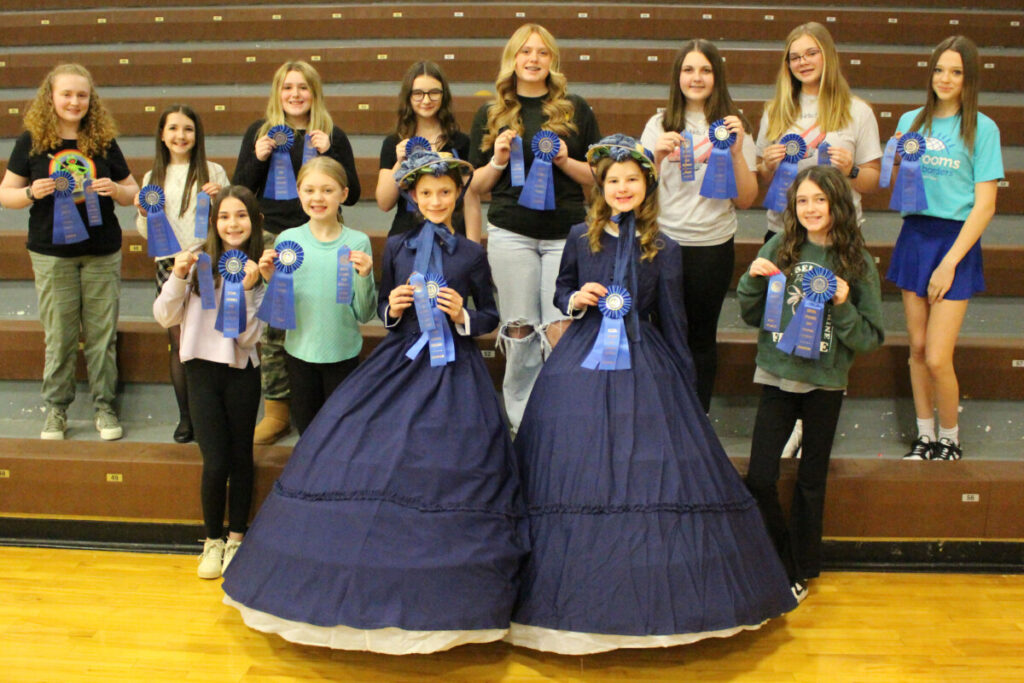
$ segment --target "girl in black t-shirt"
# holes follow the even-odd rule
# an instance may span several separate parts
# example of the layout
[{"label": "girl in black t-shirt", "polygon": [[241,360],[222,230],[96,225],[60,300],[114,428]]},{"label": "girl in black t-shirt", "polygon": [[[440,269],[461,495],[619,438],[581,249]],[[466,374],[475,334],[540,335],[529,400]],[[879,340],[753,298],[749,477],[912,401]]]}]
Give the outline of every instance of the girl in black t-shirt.
[{"label": "girl in black t-shirt", "polygon": [[[75,397],[75,367],[80,332],[84,338],[84,351],[95,414],[95,426],[103,440],[121,439],[123,431],[113,407],[117,380],[116,345],[121,259],[121,230],[114,212],[114,202],[130,206],[139,189],[117,144],[115,123],[96,93],[90,73],[79,64],[64,64],[53,69],[44,79],[26,113],[24,122],[26,130],[17,140],[0,187],[0,204],[9,209],[30,208],[27,245],[33,268],[46,347],[42,394],[48,410],[41,439],[63,439],[67,428],[66,409]],[[55,195],[59,185],[52,175],[59,174],[62,187],[73,190],[71,197],[86,233],[68,236],[54,221]]]},{"label": "girl in black t-shirt", "polygon": [[[432,61],[420,61],[410,67],[402,81],[395,130],[383,140],[380,153],[380,170],[375,195],[378,206],[384,211],[396,210],[389,235],[400,234],[419,227],[415,211],[410,211],[405,201],[401,199],[393,176],[406,156],[406,145],[412,137],[423,137],[435,152],[450,152],[462,160],[468,160],[470,152],[470,138],[461,132],[452,111],[452,98],[448,82],[439,66]],[[453,219],[454,230],[480,243],[481,219],[479,196],[474,192],[468,191],[457,207]]]}]

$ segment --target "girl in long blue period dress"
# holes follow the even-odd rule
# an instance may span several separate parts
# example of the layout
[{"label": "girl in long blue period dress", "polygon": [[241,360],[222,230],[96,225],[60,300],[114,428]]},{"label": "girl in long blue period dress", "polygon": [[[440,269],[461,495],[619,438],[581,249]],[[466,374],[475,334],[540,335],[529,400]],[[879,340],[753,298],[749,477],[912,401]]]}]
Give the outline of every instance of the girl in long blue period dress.
[{"label": "girl in long blue period dress", "polygon": [[[926,138],[926,151],[919,164],[928,208],[905,216],[886,277],[901,288],[910,344],[910,372],[918,434],[905,458],[912,460],[958,460],[962,454],[958,433],[959,387],[953,363],[956,341],[971,297],[984,289],[980,237],[996,211],[997,182],[1004,177],[999,131],[992,119],[978,111],[979,59],[975,44],[961,35],[946,39],[936,47],[929,62],[930,86],[925,106],[904,114],[897,124],[897,135],[915,130]],[[937,410],[939,422],[936,434],[934,415]]]},{"label": "girl in long blue period dress", "polygon": [[[397,654],[434,652],[465,643],[501,640],[508,628],[525,541],[520,535],[522,516],[515,460],[494,386],[472,337],[492,331],[499,324],[486,255],[481,246],[454,232],[450,218],[471,165],[431,152],[412,155],[396,174],[404,190],[411,193],[424,220],[419,230],[390,237],[384,252],[377,310],[390,331],[371,356],[340,385],[303,435],[225,577],[226,602],[237,607],[248,625],[299,643]],[[415,271],[433,283],[422,290],[436,293],[436,312],[425,310],[439,326],[441,353],[435,359],[419,324],[410,277]],[[462,306],[472,296],[474,310]]]},{"label": "girl in long blue period dress", "polygon": [[[656,168],[633,138],[614,134],[592,147],[588,156],[598,184],[586,222],[571,229],[556,285],[555,305],[574,321],[541,371],[515,442],[528,509],[531,548],[508,640],[518,645],[565,654],[583,654],[619,648],[671,646],[754,628],[796,606],[784,570],[772,546],[757,507],[719,443],[697,397],[682,302],[680,247],[657,230]],[[621,319],[628,344],[628,363],[614,371],[583,366],[600,346],[606,323],[600,309],[617,310],[614,297],[620,286],[630,293],[633,308]]]}]

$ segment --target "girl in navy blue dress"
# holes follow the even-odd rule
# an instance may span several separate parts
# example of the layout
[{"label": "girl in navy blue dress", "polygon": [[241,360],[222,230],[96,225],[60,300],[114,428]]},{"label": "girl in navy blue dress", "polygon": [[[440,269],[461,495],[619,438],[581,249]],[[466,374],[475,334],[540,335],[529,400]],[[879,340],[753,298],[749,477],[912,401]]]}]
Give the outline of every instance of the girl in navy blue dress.
[{"label": "girl in navy blue dress", "polygon": [[569,232],[556,285],[555,305],[575,319],[541,372],[515,442],[528,509],[531,550],[507,641],[518,645],[565,654],[583,654],[623,647],[671,646],[754,628],[796,606],[787,577],[770,541],[756,505],[718,441],[695,393],[694,367],[686,342],[680,248],[657,230],[656,170],[634,139],[614,134],[591,147],[588,157],[598,182],[586,222]]},{"label": "girl in navy blue dress", "polygon": [[[526,544],[518,531],[523,519],[515,461],[493,384],[472,337],[492,331],[499,324],[487,259],[481,246],[452,231],[451,214],[472,168],[468,163],[432,152],[418,152],[404,162],[395,177],[426,219],[419,230],[390,237],[384,253],[378,310],[390,332],[370,357],[339,386],[303,435],[224,578],[225,602],[238,607],[247,625],[300,643],[397,654],[434,652],[465,643],[500,640],[506,633],[517,587],[516,577]],[[421,332],[420,315],[434,326],[436,337]],[[472,296],[474,310],[462,306]]]}]

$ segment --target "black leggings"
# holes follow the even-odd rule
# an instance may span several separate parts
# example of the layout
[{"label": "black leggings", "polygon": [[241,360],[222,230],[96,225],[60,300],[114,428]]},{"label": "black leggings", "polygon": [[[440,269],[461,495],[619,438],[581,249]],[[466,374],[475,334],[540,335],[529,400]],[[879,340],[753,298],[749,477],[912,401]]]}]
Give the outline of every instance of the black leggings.
[{"label": "black leggings", "polygon": [[[843,399],[843,391],[817,390],[806,393],[790,393],[773,386],[763,386],[752,438],[751,453],[746,484],[758,503],[770,535],[791,580],[813,578],[819,575],[821,564],[821,546],[826,482],[832,445]],[[788,525],[780,504],[777,486],[781,453],[791,434],[797,419],[803,419],[802,453],[799,464]]]},{"label": "black leggings", "polygon": [[735,263],[734,239],[723,244],[712,246],[682,246],[683,264],[683,297],[688,329],[687,340],[695,363],[697,379],[697,393],[705,414],[709,411],[717,370],[717,327],[724,299],[729,288]]},{"label": "black leggings", "polygon": [[184,364],[189,388],[188,397],[195,436],[203,458],[201,493],[204,522],[208,538],[220,538],[224,535],[223,522],[226,502],[228,509],[229,532],[242,533],[246,531],[251,505],[254,475],[253,454],[253,436],[260,399],[260,369],[249,364],[245,369],[237,369],[224,364],[194,358]]},{"label": "black leggings", "polygon": [[319,411],[338,385],[359,365],[359,358],[355,357],[334,363],[310,363],[286,353],[286,357],[291,399],[290,406],[291,418],[300,435],[307,429]]}]

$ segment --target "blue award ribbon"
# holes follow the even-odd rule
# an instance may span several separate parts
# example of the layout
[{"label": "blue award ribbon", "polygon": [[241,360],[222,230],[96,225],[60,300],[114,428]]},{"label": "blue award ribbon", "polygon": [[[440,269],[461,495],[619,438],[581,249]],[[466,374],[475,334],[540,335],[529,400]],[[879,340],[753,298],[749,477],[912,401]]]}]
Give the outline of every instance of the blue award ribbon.
[{"label": "blue award ribbon", "polygon": [[730,149],[735,144],[737,136],[727,128],[723,118],[710,125],[708,136],[712,146],[705,173],[699,193],[703,197],[719,199],[730,199],[738,196]]},{"label": "blue award ribbon", "polygon": [[101,226],[103,222],[99,196],[92,188],[93,180],[88,178],[83,184],[83,189],[87,215],[88,225],[94,227]]},{"label": "blue award ribbon", "polygon": [[407,141],[406,146],[406,158],[411,157],[414,153],[421,152],[428,152],[433,151],[429,141],[425,138],[421,136],[414,136]]},{"label": "blue award ribbon", "polygon": [[831,166],[831,159],[829,154],[830,146],[827,142],[822,141],[818,146],[817,155],[817,165]]},{"label": "blue award ribbon", "polygon": [[768,277],[765,309],[762,326],[764,330],[776,332],[781,331],[781,320],[785,296],[786,278],[784,273],[780,272]]},{"label": "blue award ribbon", "polygon": [[212,310],[216,308],[215,287],[212,271],[212,261],[209,255],[205,253],[200,253],[197,258],[197,274],[199,286],[201,302],[201,306],[203,310]]},{"label": "blue award ribbon", "polygon": [[519,205],[536,210],[551,210],[555,208],[554,199],[553,174],[552,161],[558,154],[560,147],[560,140],[554,132],[541,130],[534,136],[531,145],[534,156],[533,162],[518,200]]},{"label": "blue award ribbon", "polygon": [[313,145],[311,137],[308,133],[304,137],[304,141],[302,161],[302,165],[304,165],[319,155],[319,150]]},{"label": "blue award ribbon", "polygon": [[891,176],[898,144],[899,138],[892,138],[887,142],[883,156],[879,182],[880,188],[885,188],[889,187],[891,180]]},{"label": "blue award ribbon", "polygon": [[821,334],[825,315],[825,304],[835,295],[837,283],[834,273],[821,267],[815,267],[804,274],[802,285],[803,297],[776,348],[785,353],[816,360],[820,355]]},{"label": "blue award ribbon", "polygon": [[612,284],[605,295],[598,300],[598,307],[602,315],[601,328],[592,348],[581,364],[585,368],[611,371],[631,368],[629,345],[623,318],[629,313],[632,306],[632,299],[629,291],[620,285]]},{"label": "blue award ribbon", "polygon": [[428,272],[425,276],[415,272],[410,276],[409,282],[414,288],[414,306],[422,334],[406,353],[407,358],[415,359],[423,348],[427,346],[431,367],[437,367],[445,365],[455,360],[454,341],[450,327],[444,318],[444,314],[437,306],[437,296],[441,288],[446,287],[447,283],[442,275]]},{"label": "blue award ribbon", "polygon": [[283,125],[273,126],[266,134],[274,140],[276,147],[271,154],[270,167],[264,190],[264,197],[268,199],[281,200],[297,198],[296,181],[291,161],[290,150],[294,142],[294,134],[290,127]]},{"label": "blue award ribbon", "polygon": [[163,190],[159,186],[151,184],[142,188],[140,192],[140,204],[147,213],[146,219],[148,236],[147,241],[148,253],[150,257],[159,258],[165,258],[181,252],[181,247],[164,211],[165,197]]},{"label": "blue award ribbon", "polygon": [[511,142],[510,147],[510,184],[514,187],[520,187],[524,186],[526,179],[525,165],[523,147],[523,141],[521,137],[517,135]]},{"label": "blue award ribbon", "polygon": [[248,259],[244,251],[233,249],[224,253],[219,260],[218,269],[222,279],[222,295],[221,304],[215,322],[215,329],[221,332],[225,338],[237,338],[240,333],[245,330],[247,323],[247,316],[244,292],[242,282],[245,276],[245,266]]},{"label": "blue award ribbon", "polygon": [[262,302],[256,316],[274,328],[287,330],[296,329],[296,320],[293,273],[302,265],[304,253],[301,246],[294,241],[286,240],[276,244],[274,248],[278,254],[273,260],[275,271]]},{"label": "blue award ribbon", "polygon": [[796,177],[798,170],[797,163],[806,156],[807,148],[806,141],[799,135],[791,133],[784,136],[780,139],[779,143],[785,146],[785,155],[774,175],[763,205],[770,210],[781,212],[786,209],[786,193]]},{"label": "blue award ribbon", "polygon": [[209,194],[200,190],[196,196],[196,208],[194,234],[196,238],[202,239],[206,239],[208,235],[209,219],[211,204],[211,198]]},{"label": "blue award ribbon", "polygon": [[50,176],[55,182],[53,214],[53,235],[52,240],[55,245],[65,245],[85,241],[90,237],[73,198],[75,183],[72,173],[62,170],[57,170]]},{"label": "blue award ribbon", "polygon": [[901,136],[897,145],[897,150],[902,160],[889,205],[891,209],[902,212],[911,213],[917,213],[927,209],[928,205],[920,165],[920,160],[926,150],[926,141],[920,133],[914,132],[908,132]]},{"label": "blue award ribbon", "polygon": [[691,132],[683,130],[681,133],[682,140],[679,148],[680,160],[681,179],[686,182],[695,180],[695,170],[694,147],[693,136]]},{"label": "blue award ribbon", "polygon": [[348,305],[351,305],[353,300],[353,281],[354,267],[350,260],[351,249],[347,246],[340,246],[337,252],[336,303]]}]

